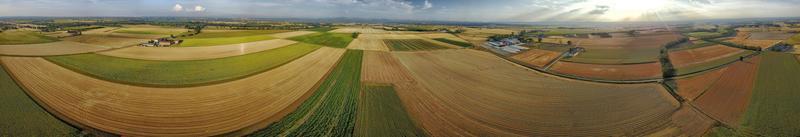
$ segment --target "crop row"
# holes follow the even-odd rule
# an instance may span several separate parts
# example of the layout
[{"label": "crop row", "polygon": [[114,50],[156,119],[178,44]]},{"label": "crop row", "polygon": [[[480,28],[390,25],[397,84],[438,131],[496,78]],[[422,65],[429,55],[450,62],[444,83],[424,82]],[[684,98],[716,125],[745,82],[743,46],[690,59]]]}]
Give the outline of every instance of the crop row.
[{"label": "crop row", "polygon": [[355,126],[355,119],[358,99],[357,98],[360,91],[360,74],[363,51],[357,50],[348,50],[337,65],[320,85],[318,89],[296,110],[281,120],[251,135],[252,136],[352,136]]},{"label": "crop row", "polygon": [[392,51],[409,51],[426,50],[445,49],[447,48],[442,46],[420,39],[385,39],[384,43],[389,46]]}]

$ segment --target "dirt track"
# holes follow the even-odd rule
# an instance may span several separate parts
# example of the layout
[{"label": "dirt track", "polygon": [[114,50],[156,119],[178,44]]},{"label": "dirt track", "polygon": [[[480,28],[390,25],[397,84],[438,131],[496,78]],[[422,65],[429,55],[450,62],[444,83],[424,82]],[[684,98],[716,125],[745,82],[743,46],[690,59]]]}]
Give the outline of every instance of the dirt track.
[{"label": "dirt track", "polygon": [[269,40],[246,43],[215,46],[195,47],[142,47],[138,46],[97,53],[99,54],[124,58],[151,60],[171,61],[190,60],[196,60],[220,58],[243,55],[278,48],[297,43],[295,41],[280,39],[272,39],[274,40]]},{"label": "dirt track", "polygon": [[2,57],[3,62],[11,73],[30,95],[51,112],[63,119],[78,125],[126,136],[213,136],[245,129],[258,129],[266,126],[258,123],[269,122],[268,119],[275,120],[280,118],[270,118],[289,106],[311,89],[334,65],[345,50],[324,47],[290,63],[267,72],[227,83],[189,88],[153,88],[124,85],[95,79],[63,68],[40,58],[18,57]]},{"label": "dirt track", "polygon": [[13,45],[0,45],[0,55],[28,56],[47,56],[58,55],[75,54],[92,52],[105,50],[112,49],[109,47],[89,44],[67,41],[61,41],[57,42],[37,44]]},{"label": "dirt track", "polygon": [[415,122],[433,136],[640,136],[659,131],[667,126],[671,114],[679,105],[661,86],[654,84],[616,85],[587,83],[553,78],[514,65],[488,53],[471,50],[441,50],[428,52],[397,52],[393,53],[408,70],[416,81],[395,83],[398,93]]},{"label": "dirt track", "polygon": [[756,73],[761,60],[760,55],[747,60],[744,62],[739,62],[732,64],[720,78],[717,82],[713,83],[705,93],[696,99],[694,103],[700,110],[729,125],[739,125],[739,121],[743,115],[747,108],[756,77]]}]

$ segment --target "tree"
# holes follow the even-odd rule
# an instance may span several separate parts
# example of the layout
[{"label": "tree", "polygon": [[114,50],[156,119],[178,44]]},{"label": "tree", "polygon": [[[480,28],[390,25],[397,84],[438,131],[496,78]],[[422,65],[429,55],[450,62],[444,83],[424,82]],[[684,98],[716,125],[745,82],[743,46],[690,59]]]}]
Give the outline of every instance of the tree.
[{"label": "tree", "polygon": [[350,37],[354,38],[358,38],[358,37],[360,33],[359,32],[355,32],[351,34],[353,35]]}]

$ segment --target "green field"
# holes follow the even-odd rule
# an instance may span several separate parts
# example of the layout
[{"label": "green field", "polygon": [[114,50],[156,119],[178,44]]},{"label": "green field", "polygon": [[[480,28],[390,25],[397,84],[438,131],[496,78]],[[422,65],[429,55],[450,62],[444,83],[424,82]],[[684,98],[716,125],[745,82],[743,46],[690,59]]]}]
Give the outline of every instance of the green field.
[{"label": "green field", "polygon": [[745,50],[742,53],[727,57],[708,62],[696,65],[688,66],[686,67],[676,68],[676,75],[683,75],[695,72],[701,71],[729,63],[729,62],[738,61],[740,57],[749,55],[754,53],[753,51]]},{"label": "green field", "polygon": [[176,46],[183,47],[188,47],[211,46],[215,46],[233,44],[244,43],[260,41],[266,40],[275,39],[275,38],[265,35],[255,35],[251,36],[231,37],[208,38],[190,38],[184,39],[183,38],[184,42]]},{"label": "green field", "polygon": [[327,32],[335,29],[337,28],[325,27],[320,27],[316,28],[310,29],[310,31],[325,32]]},{"label": "green field", "polygon": [[289,30],[244,30],[240,31],[233,31],[225,32],[227,31],[213,32],[206,32],[200,31],[203,32],[187,38],[190,39],[195,39],[216,38],[220,38],[239,37],[250,36],[263,35],[279,33],[285,32],[289,32]]},{"label": "green field", "polygon": [[658,49],[648,48],[637,48],[615,49],[589,49],[587,48],[585,52],[581,52],[578,56],[567,58],[562,59],[562,60],[571,62],[593,64],[629,64],[646,63],[657,62],[660,54],[660,52]]},{"label": "green field", "polygon": [[700,38],[702,38],[717,37],[722,36],[722,34],[717,32],[694,32],[690,33],[685,34],[691,37]]},{"label": "green field", "polygon": [[294,111],[279,121],[273,123],[266,128],[254,133],[249,136],[353,136],[355,127],[358,96],[360,91],[360,74],[363,51],[357,50],[348,50],[336,66],[313,93],[309,98]]},{"label": "green field", "polygon": [[175,35],[187,32],[190,30],[184,28],[170,27],[157,26],[143,25],[133,25],[131,26],[127,26],[114,31],[114,33],[121,33],[134,34],[155,35]]},{"label": "green field", "polygon": [[437,44],[436,44],[420,39],[385,39],[384,42],[392,51],[410,51],[427,50],[446,49],[448,48]]},{"label": "green field", "polygon": [[3,31],[5,32],[0,32],[0,45],[7,45],[28,44],[45,43],[59,41],[57,38],[49,37],[43,35],[38,33],[39,32],[27,31]]},{"label": "green field", "polygon": [[387,85],[365,84],[362,89],[359,99],[359,103],[355,133],[355,136],[364,137],[388,137],[393,136],[400,137],[425,136],[424,132],[417,128],[405,110],[400,99],[391,85]]},{"label": "green field", "polygon": [[352,35],[353,34],[345,33],[316,33],[314,34],[306,35],[289,38],[291,40],[321,45],[339,48],[343,48],[347,47],[349,43],[353,40]]},{"label": "green field", "polygon": [[473,44],[471,44],[467,42],[458,41],[452,40],[445,38],[434,38],[436,39],[432,39],[434,40],[446,43],[455,45],[468,48],[473,46],[471,45]]},{"label": "green field", "polygon": [[120,58],[96,54],[84,54],[47,57],[48,60],[67,68],[106,80],[124,83],[151,86],[187,86],[223,82],[240,78],[266,71],[277,67],[292,61],[305,55],[321,47],[320,46],[302,43],[298,43],[290,46],[239,56],[207,60],[179,61],[157,61]]},{"label": "green field", "polygon": [[6,72],[3,67],[0,67],[0,122],[0,136],[78,136],[79,130],[72,127],[49,114],[27,95],[14,81]]},{"label": "green field", "polygon": [[798,34],[793,36],[787,40],[786,39],[786,43],[793,44],[797,45],[800,44],[800,34]]},{"label": "green field", "polygon": [[758,72],[757,79],[747,111],[743,117],[741,126],[762,135],[769,136],[800,136],[800,106],[800,84],[797,83],[800,81],[800,62],[793,55],[771,52],[764,52],[762,60]]}]

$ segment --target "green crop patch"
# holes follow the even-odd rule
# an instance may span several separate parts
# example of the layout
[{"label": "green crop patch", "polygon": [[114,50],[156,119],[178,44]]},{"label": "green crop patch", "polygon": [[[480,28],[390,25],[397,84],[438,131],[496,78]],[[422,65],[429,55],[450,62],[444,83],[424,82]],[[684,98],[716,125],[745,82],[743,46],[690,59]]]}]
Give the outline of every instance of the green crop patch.
[{"label": "green crop patch", "polygon": [[352,34],[344,33],[315,33],[317,34],[313,34],[300,36],[289,38],[291,40],[321,45],[338,48],[343,48],[347,47],[349,43],[353,40]]},{"label": "green crop patch", "polygon": [[217,59],[185,61],[163,61],[141,60],[112,57],[98,54],[84,54],[47,57],[48,60],[64,67],[96,77],[103,79],[117,82],[150,86],[184,86],[205,84],[233,80],[237,79],[269,70],[290,62],[307,54],[321,47],[313,44],[298,43],[293,45],[288,46],[245,55]]},{"label": "green crop patch", "polygon": [[275,38],[265,35],[253,35],[253,36],[231,37],[206,38],[196,38],[182,39],[185,41],[177,46],[184,47],[189,47],[210,46],[215,46],[232,44],[245,43],[259,41],[274,39],[276,39]]},{"label": "green crop patch", "polygon": [[793,55],[773,52],[766,52],[763,56],[762,61],[758,69],[757,78],[749,106],[743,118],[742,127],[765,136],[800,136],[800,107],[797,106],[800,104],[800,92],[797,91],[800,87],[799,80],[800,82],[800,62]]},{"label": "green crop patch", "polygon": [[26,94],[14,81],[6,72],[3,67],[0,67],[0,122],[0,136],[73,136],[78,135],[79,131],[51,115],[30,98]]},{"label": "green crop patch", "polygon": [[386,39],[385,38],[384,43],[389,46],[390,50],[395,51],[414,51],[429,50],[446,49],[448,48],[434,43],[433,43],[420,39]]},{"label": "green crop patch", "polygon": [[51,42],[60,41],[56,38],[50,37],[37,33],[39,32],[27,31],[3,31],[5,32],[0,32],[0,45],[9,45],[28,44],[47,43]]},{"label": "green crop patch", "polygon": [[379,136],[383,137],[392,136],[402,136],[406,137],[417,136],[425,136],[423,131],[417,128],[404,108],[402,102],[391,85],[386,85],[366,84],[362,86],[362,90],[359,99],[358,115],[356,125],[355,136],[366,137]]},{"label": "green crop patch", "polygon": [[250,136],[352,136],[354,133],[356,119],[357,103],[360,90],[360,82],[361,64],[363,51],[357,50],[348,50],[329,74],[320,84],[319,88],[313,91],[313,95],[300,105],[296,110],[279,121],[273,123],[266,128],[256,132]]},{"label": "green crop patch", "polygon": [[452,40],[445,38],[434,38],[436,39],[432,39],[434,40],[446,43],[468,48],[468,47],[472,47],[472,44],[468,43],[469,42],[464,42],[460,41]]}]

